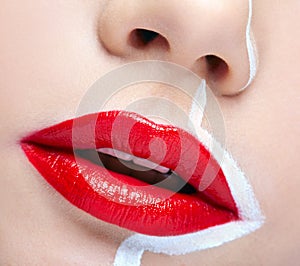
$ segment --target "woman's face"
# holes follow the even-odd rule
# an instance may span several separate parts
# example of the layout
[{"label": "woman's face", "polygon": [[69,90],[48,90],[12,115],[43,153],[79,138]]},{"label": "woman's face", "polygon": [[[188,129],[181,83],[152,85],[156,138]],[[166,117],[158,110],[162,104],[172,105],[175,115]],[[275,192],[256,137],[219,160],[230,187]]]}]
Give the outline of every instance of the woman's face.
[{"label": "woman's face", "polygon": [[[253,1],[252,34],[255,40],[259,65],[255,78],[248,87],[240,91],[248,82],[250,70],[245,36],[248,19],[248,1],[233,0],[145,1],[100,0],[96,1],[44,1],[32,0],[24,2],[13,0],[1,0],[0,35],[1,141],[0,208],[1,212],[0,229],[0,264],[16,265],[20,264],[97,265],[111,265],[121,242],[131,234],[128,230],[99,220],[70,204],[46,182],[28,161],[19,144],[20,139],[35,131],[74,117],[81,100],[90,86],[100,77],[119,66],[136,60],[155,59],[173,62],[184,67],[205,78],[215,94],[222,113],[226,132],[226,147],[248,178],[266,219],[262,227],[253,233],[221,246],[180,256],[170,256],[147,253],[142,258],[143,265],[196,265],[200,262],[206,265],[290,265],[300,258],[298,253],[300,228],[297,223],[300,218],[298,191],[300,184],[297,166],[299,143],[299,110],[297,103],[300,85],[298,71],[300,36],[299,18],[300,4],[298,0],[282,1]],[[164,96],[181,108],[189,110],[191,102],[179,96],[165,85],[144,86],[133,89],[129,88],[111,100],[111,109],[123,109],[128,103],[145,96]],[[159,33],[158,37],[149,40],[138,29],[146,29]]]}]

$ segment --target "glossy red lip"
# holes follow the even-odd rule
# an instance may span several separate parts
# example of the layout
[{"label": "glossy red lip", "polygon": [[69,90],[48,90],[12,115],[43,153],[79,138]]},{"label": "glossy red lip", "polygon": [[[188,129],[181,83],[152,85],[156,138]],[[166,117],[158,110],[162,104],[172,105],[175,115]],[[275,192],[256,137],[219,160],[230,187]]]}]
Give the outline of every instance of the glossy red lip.
[{"label": "glossy red lip", "polygon": [[[79,208],[102,220],[143,234],[161,236],[179,235],[194,232],[239,219],[237,209],[226,180],[222,170],[207,150],[195,137],[181,129],[173,126],[159,125],[137,114],[120,111],[113,111],[87,115],[60,123],[32,134],[21,141],[21,145],[29,160],[39,172],[49,183],[70,202]],[[73,150],[104,148],[112,148],[129,153],[142,158],[150,158],[154,162],[173,170],[196,189],[196,193],[190,195],[177,193],[170,193],[167,189],[151,186],[138,179],[108,170],[83,158],[75,158]],[[203,192],[198,189],[205,173],[217,173],[212,182]],[[153,138],[160,141],[153,142]]]}]

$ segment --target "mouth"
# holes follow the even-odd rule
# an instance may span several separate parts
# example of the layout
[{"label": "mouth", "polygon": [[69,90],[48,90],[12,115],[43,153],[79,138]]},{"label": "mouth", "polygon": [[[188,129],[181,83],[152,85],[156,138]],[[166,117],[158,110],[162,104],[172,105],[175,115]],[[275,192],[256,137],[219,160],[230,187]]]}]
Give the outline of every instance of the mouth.
[{"label": "mouth", "polygon": [[82,210],[103,221],[143,234],[154,236],[173,236],[196,232],[218,225],[240,220],[239,213],[222,168],[204,145],[188,132],[174,126],[157,124],[137,114],[123,111],[111,111],[86,115],[43,129],[24,138],[21,142],[21,146],[30,162],[49,184],[71,203]]}]

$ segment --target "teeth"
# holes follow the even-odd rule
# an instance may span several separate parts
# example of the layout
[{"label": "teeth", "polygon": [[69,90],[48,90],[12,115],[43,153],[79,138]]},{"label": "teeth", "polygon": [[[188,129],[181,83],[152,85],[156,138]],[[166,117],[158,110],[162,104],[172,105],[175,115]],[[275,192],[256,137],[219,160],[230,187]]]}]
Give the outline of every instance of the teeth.
[{"label": "teeth", "polygon": [[150,161],[149,160],[137,157],[134,157],[133,160],[134,163],[140,166],[146,167],[151,169],[155,169],[158,165],[157,164]]},{"label": "teeth", "polygon": [[134,163],[140,166],[147,167],[145,168],[153,169],[161,173],[168,173],[170,169],[167,168],[159,165],[150,161],[149,160],[137,157],[134,157],[133,160]]},{"label": "teeth", "polygon": [[140,158],[124,152],[109,148],[101,148],[96,150],[101,153],[116,157],[122,160],[128,161],[132,161],[137,165],[145,167],[151,169],[153,169],[161,173],[165,174],[169,172],[171,170],[170,169],[163,166],[157,164],[146,159]]},{"label": "teeth", "polygon": [[98,151],[105,154],[113,156],[126,161],[130,161],[134,159],[133,158],[134,156],[124,152],[116,150],[109,148],[101,148],[96,151]]},{"label": "teeth", "polygon": [[170,170],[170,169],[160,165],[159,165],[154,169],[157,171],[163,174],[165,174],[169,172]]}]

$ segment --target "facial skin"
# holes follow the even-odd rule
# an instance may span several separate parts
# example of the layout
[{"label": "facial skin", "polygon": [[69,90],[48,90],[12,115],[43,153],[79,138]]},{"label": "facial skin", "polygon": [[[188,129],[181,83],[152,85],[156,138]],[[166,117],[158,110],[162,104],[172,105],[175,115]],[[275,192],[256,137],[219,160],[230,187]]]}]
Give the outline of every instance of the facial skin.
[{"label": "facial skin", "polygon": [[[300,84],[298,71],[300,39],[299,17],[300,5],[298,0],[282,1],[263,0],[254,2],[252,30],[255,37],[259,61],[258,73],[253,83],[243,92],[236,94],[248,81],[249,69],[245,38],[245,30],[248,13],[248,1],[235,0],[143,1],[100,0],[94,1],[45,1],[33,0],[22,2],[15,0],[1,0],[0,21],[0,126],[1,167],[0,186],[0,265],[11,265],[111,265],[118,246],[131,232],[97,220],[68,203],[55,191],[44,180],[28,162],[17,142],[31,132],[57,123],[75,116],[77,107],[86,90],[100,77],[114,68],[135,60],[156,59],[171,61],[183,66],[207,78],[208,83],[218,95],[217,99],[223,114],[226,131],[226,147],[249,179],[266,218],[266,222],[261,229],[247,236],[216,248],[175,257],[146,253],[143,257],[143,265],[211,265],[294,265],[299,260],[300,210],[298,195],[300,184],[297,164],[299,160],[299,109],[298,105]],[[113,105],[120,108],[140,95],[164,95],[183,108],[188,108],[189,104],[185,99],[180,99],[170,88],[158,87],[141,89],[137,96],[129,91]],[[145,28],[159,33],[162,37],[147,46],[140,45],[134,38],[129,38],[130,33],[137,28]],[[229,71],[211,71],[205,64],[204,55],[214,55],[224,59]]]}]

